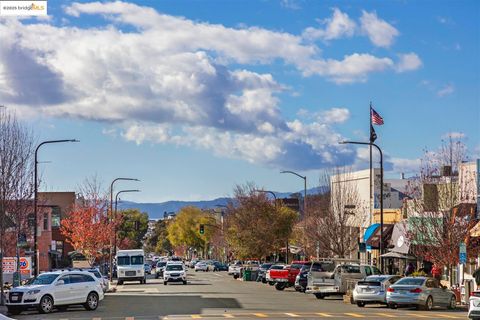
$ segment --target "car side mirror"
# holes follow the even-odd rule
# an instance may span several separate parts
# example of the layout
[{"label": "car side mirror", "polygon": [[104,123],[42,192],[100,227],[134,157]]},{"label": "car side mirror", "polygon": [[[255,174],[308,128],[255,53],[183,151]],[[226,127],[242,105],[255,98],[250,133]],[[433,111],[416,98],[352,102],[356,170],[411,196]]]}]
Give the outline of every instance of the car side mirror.
[{"label": "car side mirror", "polygon": [[64,285],[65,284],[64,280],[58,280],[55,285],[57,286]]}]

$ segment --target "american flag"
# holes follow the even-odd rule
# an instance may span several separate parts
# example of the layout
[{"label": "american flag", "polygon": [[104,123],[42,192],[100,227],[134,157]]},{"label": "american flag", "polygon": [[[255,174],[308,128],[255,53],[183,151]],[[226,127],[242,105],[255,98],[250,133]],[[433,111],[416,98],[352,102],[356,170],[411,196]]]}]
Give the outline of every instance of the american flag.
[{"label": "american flag", "polygon": [[383,119],[372,107],[371,109],[371,118],[372,124],[379,125],[383,125],[384,123]]}]

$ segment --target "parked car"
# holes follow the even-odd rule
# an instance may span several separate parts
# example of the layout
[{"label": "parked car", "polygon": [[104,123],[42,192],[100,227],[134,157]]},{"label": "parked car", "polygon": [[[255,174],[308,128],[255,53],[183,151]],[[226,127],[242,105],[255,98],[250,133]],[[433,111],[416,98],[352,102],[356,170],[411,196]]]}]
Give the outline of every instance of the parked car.
[{"label": "parked car", "polygon": [[394,309],[401,305],[414,305],[419,309],[430,310],[435,306],[442,306],[451,309],[456,308],[456,297],[454,292],[441,285],[437,279],[428,277],[406,277],[399,280],[387,289],[387,303],[390,308]]},{"label": "parked car", "polygon": [[468,316],[469,319],[480,319],[480,291],[473,291],[469,299]]},{"label": "parked car", "polygon": [[284,264],[275,264],[269,268],[266,273],[266,281],[271,285],[275,285],[275,280],[276,279],[272,278],[272,272],[274,276],[275,274],[278,270],[282,270],[286,267],[285,266]]},{"label": "parked car", "polygon": [[207,263],[205,261],[201,261],[197,263],[194,268],[195,272],[202,271],[207,272],[209,268],[208,267]]},{"label": "parked car", "polygon": [[207,271],[214,271],[215,269],[214,261],[212,260],[209,260],[205,261],[205,262],[207,266]]},{"label": "parked car", "polygon": [[271,263],[265,263],[260,265],[258,275],[256,281],[264,283],[267,283],[266,276],[266,272],[275,264]]},{"label": "parked car", "polygon": [[401,279],[401,276],[391,275],[373,275],[365,278],[365,279],[358,282],[357,283],[353,291],[353,300],[359,307],[363,307],[367,304],[379,304],[387,304],[386,297],[386,290],[400,279]]},{"label": "parked car", "polygon": [[[332,295],[344,295],[347,291],[349,282],[353,282],[358,281],[370,275],[378,275],[382,273],[374,266],[351,263],[338,264],[333,271],[333,274],[322,268],[323,272],[310,272],[308,278],[306,293],[314,294],[317,299],[322,299],[327,296]],[[325,265],[325,267],[330,266],[332,268],[333,264]]]},{"label": "parked car", "polygon": [[308,281],[307,277],[310,270],[311,266],[310,264],[304,264],[300,270],[300,271],[296,277],[294,287],[296,291],[301,292],[305,292],[307,285]]},{"label": "parked car", "polygon": [[13,288],[9,291],[6,301],[7,309],[10,314],[17,315],[24,311],[35,307],[41,313],[50,313],[55,308],[62,310],[66,309],[71,305],[82,305],[88,310],[94,310],[98,307],[99,301],[103,300],[104,296],[103,290],[100,282],[92,273],[84,271],[66,271],[62,272],[48,272],[40,274],[38,277],[32,279],[25,285]]},{"label": "parked car", "polygon": [[183,263],[179,262],[175,263],[168,263],[165,268],[163,279],[164,279],[164,285],[167,285],[169,281],[170,282],[182,282],[185,286],[187,283],[187,278],[186,271],[184,268]]},{"label": "parked car", "polygon": [[228,271],[228,266],[225,264],[218,261],[215,261],[214,264],[214,271]]},{"label": "parked car", "polygon": [[102,275],[99,269],[94,267],[92,268],[76,268],[60,269],[56,269],[52,270],[52,272],[56,272],[75,271],[84,271],[89,272],[95,276],[100,282],[102,286],[103,292],[106,293],[109,289],[109,281],[108,276],[104,275]]},{"label": "parked car", "polygon": [[240,276],[240,272],[243,265],[241,261],[235,261],[235,262],[229,265],[228,271],[228,275],[231,275],[236,279]]},{"label": "parked car", "polygon": [[301,268],[305,265],[310,265],[310,262],[306,261],[293,261],[292,264],[287,266],[282,269],[271,269],[269,275],[270,281],[275,282],[275,288],[278,290],[283,290],[288,287],[294,286],[296,277],[299,273]]},{"label": "parked car", "polygon": [[199,260],[197,259],[192,259],[189,264],[190,269],[191,268],[194,268],[197,262],[198,264]]},{"label": "parked car", "polygon": [[150,264],[146,263],[145,265],[144,263],[144,268],[145,274],[152,274],[152,268]]},{"label": "parked car", "polygon": [[161,278],[163,278],[163,274],[165,269],[165,267],[167,263],[166,261],[158,261],[156,267],[155,273],[155,277],[156,279]]}]

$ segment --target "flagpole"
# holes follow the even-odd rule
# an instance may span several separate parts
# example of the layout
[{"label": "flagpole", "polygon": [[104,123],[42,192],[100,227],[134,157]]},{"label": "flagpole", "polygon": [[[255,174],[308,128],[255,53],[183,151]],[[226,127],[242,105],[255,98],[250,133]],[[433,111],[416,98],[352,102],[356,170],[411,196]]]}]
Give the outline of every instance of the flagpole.
[{"label": "flagpole", "polygon": [[[372,183],[372,146],[370,143],[369,147],[369,166],[370,170],[369,175],[370,199],[369,197],[370,219],[371,219],[370,223],[374,222],[373,221],[372,217],[373,213],[373,209],[372,202],[373,204],[372,198],[373,200]],[[372,128],[373,128],[372,123],[372,103],[370,100],[369,117],[369,122],[370,124],[369,128],[370,130],[370,134],[369,138],[371,144],[372,142],[373,144],[372,137],[372,133],[373,135]]]}]

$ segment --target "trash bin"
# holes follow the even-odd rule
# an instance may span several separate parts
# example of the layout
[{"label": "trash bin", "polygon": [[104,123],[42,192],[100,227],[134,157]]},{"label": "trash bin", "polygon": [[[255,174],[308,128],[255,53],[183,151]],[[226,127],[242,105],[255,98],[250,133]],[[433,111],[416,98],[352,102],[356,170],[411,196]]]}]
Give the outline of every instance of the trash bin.
[{"label": "trash bin", "polygon": [[251,270],[247,269],[245,269],[243,275],[243,280],[246,281],[251,281]]},{"label": "trash bin", "polygon": [[253,271],[252,269],[251,274],[250,281],[256,281],[258,277],[258,271]]}]

